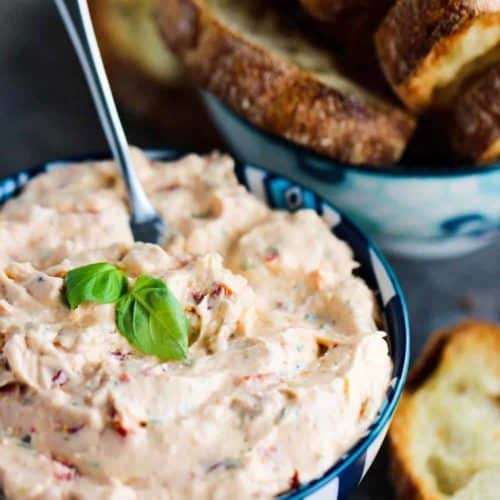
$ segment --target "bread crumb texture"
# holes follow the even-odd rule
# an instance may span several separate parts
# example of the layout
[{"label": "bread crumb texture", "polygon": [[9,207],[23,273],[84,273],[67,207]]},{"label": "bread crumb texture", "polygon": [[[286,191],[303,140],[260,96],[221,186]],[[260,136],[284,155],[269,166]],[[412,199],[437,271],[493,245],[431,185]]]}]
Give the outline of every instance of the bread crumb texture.
[{"label": "bread crumb texture", "polygon": [[440,332],[430,343],[429,347],[414,369],[418,371],[418,380],[406,389],[390,430],[392,470],[393,481],[400,499],[466,499],[491,500],[500,498],[500,327],[486,323],[468,322],[446,331]]}]

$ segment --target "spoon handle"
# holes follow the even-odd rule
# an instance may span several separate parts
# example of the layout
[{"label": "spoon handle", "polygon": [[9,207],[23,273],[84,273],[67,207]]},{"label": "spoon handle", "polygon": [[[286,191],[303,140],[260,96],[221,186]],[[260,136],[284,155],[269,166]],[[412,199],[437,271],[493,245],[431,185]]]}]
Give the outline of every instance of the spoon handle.
[{"label": "spoon handle", "polygon": [[125,135],[116,107],[101,57],[88,7],[87,0],[54,0],[76,51],[89,86],[105,134],[115,160],[121,168],[128,193],[130,206],[133,220],[138,223],[153,216],[156,212],[147,198],[134,169]]}]

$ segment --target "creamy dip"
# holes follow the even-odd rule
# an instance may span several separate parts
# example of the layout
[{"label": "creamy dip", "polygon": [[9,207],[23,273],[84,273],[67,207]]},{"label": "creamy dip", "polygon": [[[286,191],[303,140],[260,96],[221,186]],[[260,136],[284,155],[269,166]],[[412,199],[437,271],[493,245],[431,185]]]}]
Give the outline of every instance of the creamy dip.
[{"label": "creamy dip", "polygon": [[[132,242],[123,185],[112,162],[80,164],[41,175],[29,183],[19,197],[8,202],[0,212],[0,482],[8,498],[67,499],[185,499],[268,498],[321,475],[360,437],[373,420],[383,400],[392,370],[384,333],[377,328],[375,301],[365,282],[352,274],[357,265],[348,246],[334,236],[315,212],[304,210],[291,214],[271,210],[237,183],[231,159],[216,154],[204,157],[192,155],[170,163],[150,162],[137,150],[133,151],[141,180],[156,207],[174,229],[174,235],[162,247]],[[183,307],[190,321],[190,349],[186,362],[164,362],[136,351],[116,329],[113,305],[84,304],[71,311],[60,298],[65,274],[75,267],[103,260],[118,265],[133,282],[142,272],[164,279]]]}]

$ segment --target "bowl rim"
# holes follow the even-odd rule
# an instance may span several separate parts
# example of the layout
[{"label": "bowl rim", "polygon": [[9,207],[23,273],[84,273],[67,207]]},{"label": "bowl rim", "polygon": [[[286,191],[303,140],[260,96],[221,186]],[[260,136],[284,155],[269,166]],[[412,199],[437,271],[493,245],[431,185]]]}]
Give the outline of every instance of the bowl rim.
[{"label": "bowl rim", "polygon": [[365,164],[353,165],[332,159],[305,146],[293,142],[276,134],[254,125],[223,102],[217,96],[202,90],[204,101],[209,100],[209,111],[217,125],[218,118],[214,118],[210,105],[215,105],[221,107],[240,123],[267,141],[273,142],[292,150],[301,156],[307,155],[316,160],[331,164],[333,168],[381,177],[413,179],[428,180],[435,179],[466,178],[472,176],[500,172],[500,161],[488,165],[461,164],[454,168],[434,167],[409,167],[399,163],[394,166],[381,165],[376,167]]},{"label": "bowl rim", "polygon": [[[392,378],[397,378],[389,398],[387,398],[376,417],[365,433],[333,464],[319,477],[301,485],[296,489],[284,492],[275,497],[280,500],[298,500],[314,493],[335,479],[361,457],[386,428],[391,420],[402,393],[408,372],[410,357],[410,326],[407,306],[402,289],[392,267],[376,244],[345,215],[343,211],[311,189],[307,188],[285,176],[276,174],[263,167],[245,163],[235,160],[235,170],[240,182],[240,174],[246,170],[256,170],[269,175],[274,179],[283,179],[305,191],[313,194],[317,200],[332,209],[340,215],[342,223],[359,242],[346,241],[356,254],[355,244],[362,244],[378,258],[394,290],[394,296],[400,300],[396,315],[401,331],[387,332],[400,352],[401,360],[397,367],[392,354],[393,368]],[[14,198],[29,180],[38,175],[57,167],[90,161],[111,160],[110,153],[98,153],[96,154],[81,154],[43,162],[6,176],[0,177],[0,187],[11,182],[15,187],[0,198],[0,207],[8,200]],[[174,161],[191,153],[169,148],[147,148],[143,150],[150,159],[163,161]]]}]

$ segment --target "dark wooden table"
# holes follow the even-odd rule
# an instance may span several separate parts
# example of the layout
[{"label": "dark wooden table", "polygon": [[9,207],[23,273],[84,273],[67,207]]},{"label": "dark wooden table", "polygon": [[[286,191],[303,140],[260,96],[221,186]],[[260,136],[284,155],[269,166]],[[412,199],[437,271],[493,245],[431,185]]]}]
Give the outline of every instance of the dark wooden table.
[{"label": "dark wooden table", "polygon": [[[51,2],[34,0],[3,1],[0,5],[0,130],[0,176],[49,159],[101,151],[107,148],[77,62]],[[468,316],[500,321],[500,240],[488,248],[465,257],[431,262],[418,262],[395,258],[390,258],[404,289],[409,307],[412,326],[412,355],[417,355],[430,331]],[[175,131],[170,138],[151,129],[133,117],[123,116],[130,142],[143,147],[199,148],[197,137],[207,137],[196,129],[200,124],[197,116],[193,116],[192,128],[184,134]],[[384,451],[352,498],[356,500],[392,499],[392,492],[386,476],[387,463]]]}]

